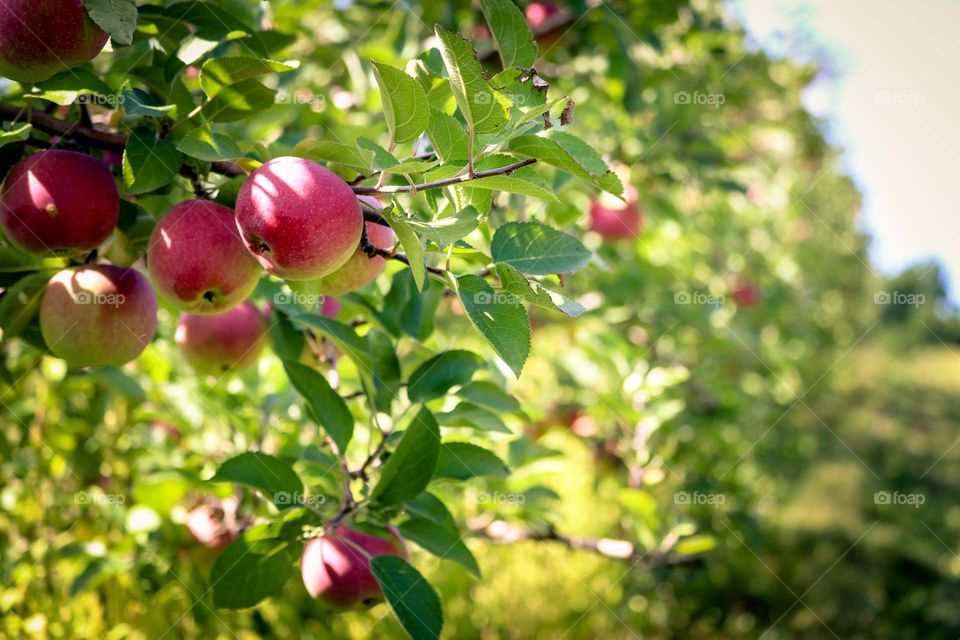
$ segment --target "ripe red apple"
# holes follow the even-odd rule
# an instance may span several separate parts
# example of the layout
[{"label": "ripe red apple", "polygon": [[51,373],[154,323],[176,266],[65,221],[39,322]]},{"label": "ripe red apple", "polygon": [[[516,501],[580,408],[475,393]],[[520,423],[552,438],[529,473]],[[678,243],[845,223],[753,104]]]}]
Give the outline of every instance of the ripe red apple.
[{"label": "ripe red apple", "polygon": [[188,512],[185,524],[193,537],[204,546],[214,550],[222,550],[235,540],[239,531],[236,516],[236,505],[235,501],[226,500],[222,501],[211,499]]},{"label": "ripe red apple", "polygon": [[343,265],[356,251],[362,232],[363,218],[359,203],[350,186],[340,178],[316,162],[296,157],[281,157],[269,161],[254,171],[241,188],[237,198],[236,213],[237,223],[247,247],[266,270],[277,277],[289,280],[312,280],[328,275]]},{"label": "ripe red apple", "polygon": [[75,366],[119,366],[137,358],[154,336],[157,324],[157,300],[149,281],[136,270],[109,265],[87,265],[76,269],[61,271],[51,279],[42,299],[39,316],[43,338],[54,354]]},{"label": "ripe red apple", "polygon": [[148,247],[147,264],[150,276],[160,292],[178,308],[197,314],[211,314],[220,313],[236,306],[253,292],[262,272],[257,263],[246,250],[237,230],[233,211],[223,206],[207,200],[192,200],[178,203],[156,225],[151,235]]},{"label": "ripe red apple", "polygon": [[529,27],[535,34],[549,18],[561,12],[561,10],[556,3],[550,2],[532,2],[525,8],[525,13]]},{"label": "ripe red apple", "polygon": [[46,80],[55,74],[93,59],[100,53],[109,38],[108,34],[97,26],[87,15],[82,0],[3,0],[0,4],[0,75],[19,82],[30,83]]},{"label": "ripe red apple", "polygon": [[371,605],[383,600],[382,591],[370,569],[369,560],[356,549],[336,537],[344,538],[366,551],[370,556],[395,555],[408,559],[408,554],[403,540],[395,529],[389,527],[390,539],[357,532],[341,524],[336,530],[336,536],[328,534],[308,541],[304,548],[301,564],[301,571],[304,584],[311,596],[320,600],[335,609],[347,609]]},{"label": "ripe red apple", "polygon": [[739,307],[748,308],[755,306],[760,302],[761,296],[760,289],[752,283],[744,281],[739,281],[732,289],[731,294],[734,300]]},{"label": "ripe red apple", "polygon": [[200,373],[220,374],[245,368],[256,363],[267,339],[268,326],[264,314],[249,300],[224,313],[216,315],[198,315],[186,313],[181,315],[175,334],[175,339],[185,360]]},{"label": "ripe red apple", "polygon": [[617,198],[605,194],[593,202],[590,209],[591,223],[591,229],[601,235],[604,239],[612,241],[635,238],[643,229],[643,216],[637,205],[638,194],[634,187],[627,185],[624,192],[625,202]]},{"label": "ripe red apple", "polygon": [[0,223],[11,242],[28,252],[39,255],[49,254],[70,255],[91,251],[110,237],[119,215],[119,196],[113,177],[100,161],[81,153],[59,150],[45,150],[29,156],[15,165],[7,176],[0,194]]}]

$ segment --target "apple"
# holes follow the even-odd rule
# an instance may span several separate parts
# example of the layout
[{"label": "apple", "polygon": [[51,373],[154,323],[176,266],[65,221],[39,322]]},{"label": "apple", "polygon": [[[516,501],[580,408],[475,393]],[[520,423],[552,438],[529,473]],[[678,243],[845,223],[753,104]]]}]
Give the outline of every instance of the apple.
[{"label": "apple", "polygon": [[224,313],[216,315],[199,315],[186,313],[181,316],[175,332],[175,339],[185,360],[198,372],[210,374],[224,374],[230,371],[243,369],[256,363],[267,339],[268,328],[266,318],[253,302],[248,300]]},{"label": "apple", "polygon": [[22,83],[31,83],[43,81],[62,71],[75,67],[96,57],[105,46],[109,35],[95,24],[86,13],[83,0],[1,0],[0,5],[0,75]]},{"label": "apple", "polygon": [[531,30],[535,33],[541,28],[548,19],[555,15],[559,14],[561,10],[555,2],[532,2],[525,8],[525,13],[528,24]]},{"label": "apple", "polygon": [[339,313],[343,305],[335,298],[328,295],[324,297],[324,298],[320,312],[320,315],[331,318],[335,318]]},{"label": "apple", "polygon": [[751,282],[745,281],[738,281],[732,289],[731,294],[736,304],[742,308],[748,308],[756,306],[761,301],[761,293],[759,288]]},{"label": "apple", "polygon": [[[371,257],[359,247],[343,266],[327,276],[323,277],[320,283],[320,292],[327,296],[338,296],[356,290],[374,281],[386,266],[386,258],[379,256]],[[394,233],[390,227],[367,221],[366,226],[366,232],[368,241],[377,248],[389,250],[394,246],[395,240]]]},{"label": "apple", "polygon": [[204,546],[213,550],[222,550],[235,540],[239,531],[237,524],[235,501],[211,499],[188,512],[185,523],[187,528],[193,537]]},{"label": "apple", "polygon": [[605,193],[593,202],[590,209],[591,229],[607,240],[612,241],[635,238],[643,229],[643,216],[637,205],[638,196],[637,189],[628,184],[624,190],[624,201]]},{"label": "apple", "polygon": [[10,170],[0,192],[0,223],[11,242],[24,250],[37,255],[74,255],[91,251],[110,237],[119,217],[119,194],[113,177],[101,162],[90,156],[72,151],[44,150],[23,159]]},{"label": "apple", "polygon": [[374,557],[389,554],[409,558],[403,539],[394,528],[388,527],[390,538],[386,539],[352,530],[341,524],[335,531],[335,535],[328,534],[308,541],[304,548],[301,563],[301,572],[304,584],[311,596],[335,609],[348,609],[372,605],[384,599],[380,587],[371,571],[368,559],[348,543],[337,538],[344,538]]},{"label": "apple", "polygon": [[41,302],[39,316],[42,335],[52,352],[73,366],[119,366],[137,358],[151,341],[156,331],[158,306],[156,297],[148,280],[136,270],[112,265],[87,265],[79,268],[61,271],[50,280]]},{"label": "apple", "polygon": [[248,249],[266,270],[277,277],[288,280],[314,280],[330,274],[346,263],[356,250],[362,233],[363,217],[359,203],[350,186],[340,178],[316,162],[296,157],[280,157],[263,164],[250,175],[239,191],[236,207],[237,224]]},{"label": "apple", "polygon": [[155,226],[150,238],[147,253],[148,271],[158,291],[176,307],[194,314],[215,314],[231,309],[247,298],[255,288],[262,272],[257,262],[248,254],[237,230],[233,212],[226,207],[207,200],[189,200],[175,205]]}]

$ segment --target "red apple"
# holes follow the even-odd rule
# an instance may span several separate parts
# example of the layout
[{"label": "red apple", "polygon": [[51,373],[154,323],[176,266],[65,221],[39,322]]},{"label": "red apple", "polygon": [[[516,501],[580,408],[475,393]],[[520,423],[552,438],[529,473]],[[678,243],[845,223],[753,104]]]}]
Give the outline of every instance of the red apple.
[{"label": "red apple", "polygon": [[250,300],[220,315],[198,315],[186,313],[181,316],[175,333],[175,339],[185,360],[198,372],[210,374],[222,374],[248,367],[256,363],[267,339],[268,326],[265,317]]},{"label": "red apple", "polygon": [[370,569],[369,560],[356,549],[338,538],[345,538],[374,557],[388,554],[408,558],[406,547],[398,532],[390,526],[390,539],[358,532],[341,525],[336,530],[335,536],[329,534],[309,540],[304,548],[301,564],[301,571],[304,584],[311,596],[336,609],[347,609],[371,605],[383,600],[382,591]]},{"label": "red apple", "polygon": [[[354,253],[346,263],[334,272],[321,279],[320,290],[326,296],[338,296],[358,289],[374,281],[386,266],[386,258],[379,256],[371,257],[358,247]],[[395,240],[392,228],[369,221],[366,224],[366,232],[368,241],[377,248],[390,250],[394,246]]]},{"label": "red apple", "polygon": [[137,358],[154,336],[157,324],[157,299],[147,279],[135,270],[111,265],[87,265],[74,270],[63,270],[52,278],[42,299],[39,316],[42,335],[53,353],[73,366],[118,366]]},{"label": "red apple", "polygon": [[363,218],[359,203],[350,186],[339,177],[316,162],[296,157],[281,157],[269,161],[254,171],[242,186],[238,195],[236,214],[238,226],[248,249],[267,271],[280,278],[291,280],[313,280],[330,274],[343,265],[356,251],[362,232]]},{"label": "red apple", "polygon": [[759,288],[751,282],[741,281],[734,285],[731,294],[734,300],[739,307],[748,308],[755,306],[761,301],[761,293]]},{"label": "red apple", "polygon": [[328,295],[324,297],[320,314],[326,317],[335,318],[339,313],[343,305],[335,298]]},{"label": "red apple", "polygon": [[100,161],[81,153],[58,150],[45,150],[32,155],[17,163],[6,177],[0,197],[0,222],[7,236],[14,244],[31,253],[39,255],[49,254],[72,255],[91,251],[110,237],[119,215],[119,196],[113,177]]},{"label": "red apple", "polygon": [[177,204],[155,226],[148,245],[147,265],[151,277],[161,294],[179,308],[197,314],[211,314],[220,313],[236,306],[252,293],[262,272],[257,263],[246,250],[237,230],[233,211],[223,206],[207,200],[191,200]]},{"label": "red apple", "polygon": [[204,546],[214,550],[222,550],[235,540],[239,531],[236,516],[236,502],[231,500],[220,501],[215,499],[211,499],[188,512],[185,524],[193,537]]},{"label": "red apple", "polygon": [[592,203],[590,210],[591,224],[591,229],[601,235],[604,239],[612,241],[635,238],[643,229],[643,216],[637,205],[638,196],[637,191],[634,187],[627,185],[624,191],[624,201],[609,195],[605,194]]},{"label": "red apple", "polygon": [[96,57],[104,47],[109,37],[107,33],[98,27],[87,15],[82,0],[1,0],[0,5],[0,75],[19,82],[30,83],[46,80],[55,74],[77,66]]}]

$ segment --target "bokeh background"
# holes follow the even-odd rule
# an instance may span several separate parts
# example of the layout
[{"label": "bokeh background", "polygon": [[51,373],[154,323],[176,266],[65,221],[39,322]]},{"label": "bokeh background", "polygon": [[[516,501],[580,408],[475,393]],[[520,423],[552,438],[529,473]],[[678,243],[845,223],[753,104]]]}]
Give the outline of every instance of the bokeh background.
[{"label": "bokeh background", "polygon": [[[515,471],[511,477],[441,494],[459,518],[477,530],[499,520],[527,530],[555,529],[571,536],[632,541],[641,552],[626,562],[547,540],[499,544],[478,537],[467,540],[485,575],[477,581],[459,566],[419,553],[414,560],[442,594],[449,638],[945,638],[960,635],[959,451],[960,323],[948,297],[947,270],[935,261],[907,264],[928,254],[956,260],[956,133],[956,109],[911,86],[866,84],[859,99],[933,131],[912,157],[876,158],[872,145],[904,136],[896,120],[852,134],[835,110],[817,108],[816,91],[839,72],[809,29],[781,47],[757,23],[757,2],[626,0],[606,3],[562,2],[541,26],[539,70],[557,92],[577,101],[574,130],[602,152],[636,190],[645,225],[638,238],[611,242],[589,230],[590,193],[559,181],[562,204],[529,203],[525,215],[543,217],[584,239],[600,258],[563,287],[589,309],[577,320],[535,312],[533,357],[512,389],[520,404],[497,448]],[[23,343],[2,344],[6,375],[0,393],[0,635],[13,638],[402,638],[386,607],[335,616],[319,610],[296,580],[276,599],[241,613],[210,609],[206,578],[213,558],[191,541],[182,522],[187,504],[199,492],[228,491],[202,482],[222,460],[258,442],[279,451],[297,451],[301,426],[278,359],[267,355],[256,370],[211,384],[191,374],[172,346],[173,316],[161,317],[161,336],[134,366],[67,376],[62,363]],[[372,58],[399,65],[419,54],[437,22],[472,37],[483,55],[491,46],[480,12],[468,2],[322,2],[248,3],[221,3],[301,35],[288,56],[307,61],[302,72],[279,81],[287,99],[245,125],[244,134],[282,151],[306,136],[351,138],[380,130],[379,98],[360,62]],[[876,12],[842,1],[845,10],[828,18],[840,33],[880,34],[880,16],[890,55],[900,55],[900,29],[926,36],[921,8],[892,1]],[[485,346],[465,329],[462,310],[443,299],[430,347]],[[880,223],[891,202],[873,203],[873,226],[863,222],[864,195],[884,202],[896,190],[899,227]],[[843,141],[860,144],[860,155],[887,164],[881,178],[843,153]],[[881,230],[880,247],[911,237],[912,248],[900,254],[871,246],[871,229]],[[929,73],[945,84],[956,47]],[[385,292],[404,272],[392,265],[376,287]],[[173,424],[183,437],[176,442],[151,424]],[[663,550],[684,561],[669,564],[653,562]],[[146,201],[142,206],[161,212],[168,203]]]}]

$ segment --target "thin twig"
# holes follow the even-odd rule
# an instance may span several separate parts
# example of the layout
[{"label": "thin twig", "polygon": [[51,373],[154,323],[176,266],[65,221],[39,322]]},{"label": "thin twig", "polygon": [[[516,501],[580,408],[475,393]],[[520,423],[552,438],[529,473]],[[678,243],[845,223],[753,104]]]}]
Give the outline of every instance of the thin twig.
[{"label": "thin twig", "polygon": [[353,187],[354,192],[360,195],[370,195],[390,193],[414,193],[426,190],[441,188],[486,177],[501,175],[509,175],[518,169],[536,163],[537,159],[529,158],[502,167],[476,172],[472,175],[468,173],[417,185],[391,185],[380,187]]}]

